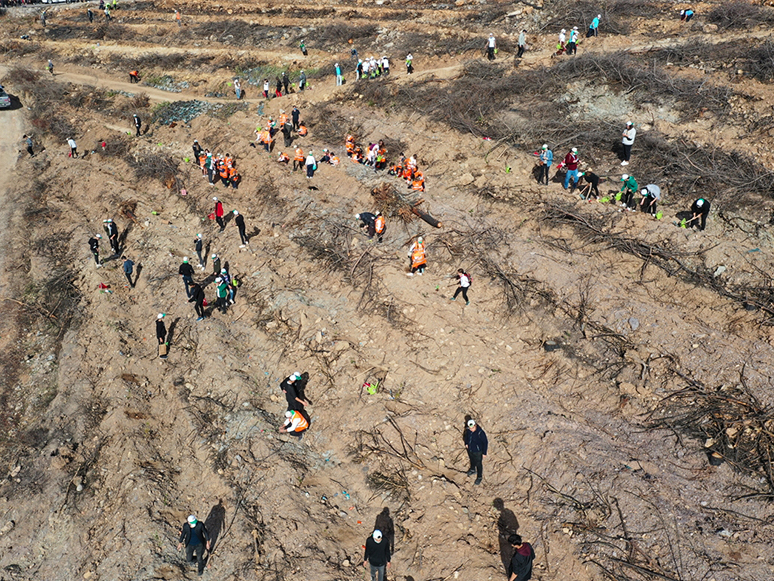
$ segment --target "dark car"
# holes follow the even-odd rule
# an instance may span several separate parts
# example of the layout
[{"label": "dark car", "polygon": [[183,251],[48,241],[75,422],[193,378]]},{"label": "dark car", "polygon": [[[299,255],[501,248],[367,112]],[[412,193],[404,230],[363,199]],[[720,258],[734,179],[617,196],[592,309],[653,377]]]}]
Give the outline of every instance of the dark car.
[{"label": "dark car", "polygon": [[4,90],[0,85],[0,108],[7,108],[11,107],[12,102],[10,97]]}]

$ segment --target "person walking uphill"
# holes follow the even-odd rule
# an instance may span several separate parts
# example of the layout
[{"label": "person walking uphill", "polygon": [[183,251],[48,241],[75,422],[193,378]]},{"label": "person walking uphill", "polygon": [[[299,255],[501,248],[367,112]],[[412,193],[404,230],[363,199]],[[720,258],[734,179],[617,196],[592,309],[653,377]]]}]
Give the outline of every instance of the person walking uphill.
[{"label": "person walking uphill", "polygon": [[130,259],[125,256],[122,256],[122,260],[124,260],[123,265],[123,270],[128,281],[130,288],[134,288],[135,284],[132,280],[132,276],[134,267],[134,262]]},{"label": "person walking uphill", "polygon": [[388,542],[384,541],[382,531],[376,528],[366,541],[365,548],[363,565],[366,569],[370,566],[371,581],[385,581],[385,569],[390,567],[391,557],[390,548]]},{"label": "person walking uphill", "polygon": [[469,305],[470,303],[467,293],[468,290],[471,285],[471,277],[462,269],[458,269],[456,277],[458,278],[459,285],[455,292],[453,296],[450,300],[455,301],[458,295],[461,293],[466,302],[466,305]]},{"label": "person walking uphill", "polygon": [[134,113],[133,118],[136,129],[136,135],[138,138],[141,134],[141,124],[142,126],[141,120],[136,113],[135,115]]},{"label": "person walking uphill", "polygon": [[205,296],[203,288],[198,283],[193,283],[191,286],[191,295],[188,302],[194,302],[195,311],[198,316],[197,321],[202,321],[205,317],[205,310],[204,308]]},{"label": "person walking uphill", "polygon": [[217,197],[214,197],[213,200],[215,203],[215,208],[214,215],[215,213],[215,218],[220,228],[220,232],[223,232],[225,230],[224,213],[223,204],[219,201]]},{"label": "person walking uphill", "polygon": [[508,537],[508,541],[514,549],[514,553],[509,566],[509,581],[528,581],[532,575],[532,566],[535,556],[534,550],[529,543],[523,541],[520,535],[514,534]]},{"label": "person walking uphill", "polygon": [[478,426],[475,420],[471,418],[467,422],[467,428],[463,435],[463,440],[468,453],[470,463],[470,467],[467,473],[468,477],[476,472],[477,477],[473,484],[477,485],[481,484],[483,472],[482,462],[488,451],[488,439],[483,429]]},{"label": "person walking uphill", "polygon": [[211,543],[210,536],[203,523],[199,521],[195,515],[190,515],[183,526],[179,540],[178,549],[186,548],[186,561],[190,563],[193,562],[195,552],[199,577],[204,573],[204,553],[205,547],[209,551],[211,547]]},{"label": "person walking uphill", "polygon": [[629,164],[631,154],[631,150],[636,136],[636,130],[632,122],[627,122],[625,130],[622,134],[623,154],[623,159],[620,165],[625,166]]}]

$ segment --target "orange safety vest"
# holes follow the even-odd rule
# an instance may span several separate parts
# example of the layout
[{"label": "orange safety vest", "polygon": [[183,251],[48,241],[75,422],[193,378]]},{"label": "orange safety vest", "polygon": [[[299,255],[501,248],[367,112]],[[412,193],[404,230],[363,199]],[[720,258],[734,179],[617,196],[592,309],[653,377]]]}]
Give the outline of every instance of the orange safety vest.
[{"label": "orange safety vest", "polygon": [[411,256],[412,262],[412,268],[416,268],[423,265],[426,265],[426,258],[425,254],[424,247],[414,249]]},{"label": "orange safety vest", "polygon": [[230,180],[232,183],[239,183],[241,179],[241,176],[234,169],[234,173],[230,175]]},{"label": "orange safety vest", "polygon": [[301,148],[296,148],[294,157],[294,161],[304,162],[305,159],[304,154]]},{"label": "orange safety vest", "polygon": [[280,162],[288,162],[290,158],[289,157],[287,154],[281,153],[277,161]]},{"label": "orange safety vest", "polygon": [[231,157],[227,157],[223,159],[226,166],[232,166],[233,164],[233,160]]},{"label": "orange safety vest", "polygon": [[335,166],[339,165],[340,161],[338,157],[336,156],[332,156],[330,160],[330,164],[334,166]]},{"label": "orange safety vest", "polygon": [[221,163],[219,167],[219,173],[220,177],[224,180],[228,178],[229,172],[227,166],[226,166]]},{"label": "orange safety vest", "polygon": [[377,234],[381,234],[384,232],[386,224],[384,216],[380,215],[376,217],[375,222],[375,230]]},{"label": "orange safety vest", "polygon": [[138,71],[134,70],[129,73],[132,77],[133,76],[137,77],[138,75]]},{"label": "orange safety vest", "polygon": [[424,178],[421,172],[417,171],[414,178],[412,185],[413,190],[420,191],[424,190]]},{"label": "orange safety vest", "polygon": [[201,168],[204,169],[206,160],[206,154],[201,154],[199,157],[199,163]]},{"label": "orange safety vest", "polygon": [[229,167],[228,170],[228,176],[229,178],[233,178],[237,173],[234,167]]},{"label": "orange safety vest", "polygon": [[294,411],[292,417],[288,418],[292,424],[297,418],[301,420],[297,427],[295,428],[294,432],[301,432],[307,429],[309,425],[304,416],[297,411]]},{"label": "orange safety vest", "polygon": [[412,176],[413,170],[410,166],[406,166],[403,170],[403,172],[402,177],[407,180],[410,180]]},{"label": "orange safety vest", "polygon": [[305,126],[301,125],[299,128],[298,133],[301,136],[306,136],[308,132],[307,128]]},{"label": "orange safety vest", "polygon": [[283,113],[283,114],[280,115],[278,120],[280,126],[283,126],[287,123],[288,119],[287,115]]}]

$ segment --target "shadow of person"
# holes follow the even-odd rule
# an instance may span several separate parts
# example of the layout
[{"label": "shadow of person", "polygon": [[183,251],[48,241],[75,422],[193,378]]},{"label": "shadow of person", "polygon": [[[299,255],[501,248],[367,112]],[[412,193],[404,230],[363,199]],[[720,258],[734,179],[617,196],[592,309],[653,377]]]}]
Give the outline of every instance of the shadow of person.
[{"label": "shadow of person", "polygon": [[131,286],[135,286],[138,282],[140,278],[141,273],[143,269],[143,267],[142,263],[138,263],[135,270],[135,277],[134,284]]},{"label": "shadow of person", "polygon": [[498,540],[501,558],[506,574],[509,574],[510,564],[514,552],[513,548],[508,540],[509,536],[518,532],[519,524],[517,517],[513,511],[505,507],[504,502],[501,498],[495,498],[493,502],[493,507],[500,512],[497,523],[498,531]]},{"label": "shadow of person", "polygon": [[217,541],[223,529],[225,522],[226,511],[221,498],[218,503],[218,504],[212,507],[205,521],[205,527],[210,535],[211,543],[210,554],[215,549]]},{"label": "shadow of person", "polygon": [[177,325],[180,320],[180,317],[176,317],[171,323],[168,330],[167,335],[166,342],[169,344],[168,347],[172,345],[175,331]]},{"label": "shadow of person", "polygon": [[384,507],[381,513],[376,518],[374,528],[380,530],[388,544],[391,554],[394,553],[394,521],[390,515],[390,511],[388,507]]}]

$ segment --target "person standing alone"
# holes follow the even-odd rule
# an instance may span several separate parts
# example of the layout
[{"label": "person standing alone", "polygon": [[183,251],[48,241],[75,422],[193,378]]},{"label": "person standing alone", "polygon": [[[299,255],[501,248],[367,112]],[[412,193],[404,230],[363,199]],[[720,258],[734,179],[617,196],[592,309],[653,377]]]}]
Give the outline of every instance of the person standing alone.
[{"label": "person standing alone", "polygon": [[67,141],[68,145],[70,148],[70,157],[74,158],[78,158],[77,149],[77,145],[74,139],[68,137]]},{"label": "person standing alone", "polygon": [[224,216],[224,212],[222,204],[217,197],[214,197],[213,200],[215,203],[215,208],[214,215],[215,213],[215,218],[220,228],[220,232],[223,232],[225,228]]},{"label": "person standing alone", "polygon": [[490,33],[487,43],[487,58],[491,61],[495,59],[496,47],[496,41],[494,35]]},{"label": "person standing alone", "polygon": [[141,124],[142,126],[141,120],[137,114],[133,114],[133,118],[136,129],[136,135],[138,138],[141,134]]},{"label": "person standing alone", "polygon": [[517,58],[520,59],[523,57],[524,52],[526,48],[526,34],[527,32],[526,29],[520,32],[518,39],[518,49]]},{"label": "person standing alone", "polygon": [[363,566],[366,568],[370,567],[371,581],[385,581],[385,569],[390,566],[391,557],[388,543],[384,541],[382,531],[376,529],[366,541]]},{"label": "person standing alone", "polygon": [[179,540],[178,549],[186,548],[186,562],[193,562],[195,552],[196,556],[199,577],[204,573],[204,556],[205,544],[208,551],[210,550],[211,546],[210,536],[203,523],[199,521],[195,515],[190,515],[183,526]]},{"label": "person standing alone", "polygon": [[102,266],[100,262],[99,255],[99,241],[102,237],[98,233],[89,239],[88,243],[96,264],[98,268]]},{"label": "person standing alone", "polygon": [[31,137],[24,133],[23,138],[25,141],[26,145],[26,149],[30,156],[33,157],[34,155],[33,146],[33,142],[31,138]]},{"label": "person standing alone", "polygon": [[134,262],[130,259],[125,256],[122,256],[123,261],[123,270],[128,281],[130,288],[134,288],[135,284],[132,280],[132,276],[134,267]]},{"label": "person standing alone", "polygon": [[239,247],[244,247],[249,244],[249,242],[246,233],[246,228],[244,218],[237,210],[234,210],[233,213],[235,217],[235,224],[238,229],[241,241],[241,246]]},{"label": "person standing alone", "polygon": [[623,160],[621,163],[622,167],[629,164],[631,154],[631,150],[636,136],[636,130],[632,122],[627,122],[625,130],[622,134],[623,154]]},{"label": "person standing alone", "polygon": [[463,439],[470,461],[470,467],[466,475],[470,476],[475,473],[477,477],[473,484],[477,485],[481,484],[483,472],[483,458],[486,457],[488,450],[488,439],[483,429],[479,427],[474,419],[471,418],[467,420],[467,428],[463,435]]},{"label": "person standing alone", "polygon": [[509,581],[528,581],[532,575],[532,566],[535,555],[534,551],[530,544],[522,540],[521,536],[517,534],[513,534],[508,537],[508,541],[514,550],[514,553],[509,566]]},{"label": "person standing alone", "polygon": [[543,183],[543,179],[545,178],[545,185],[549,185],[549,171],[553,161],[553,152],[549,148],[547,144],[543,144],[539,158],[541,163],[540,168],[540,175],[538,181],[539,185]]}]

